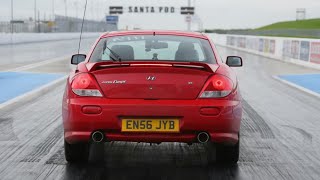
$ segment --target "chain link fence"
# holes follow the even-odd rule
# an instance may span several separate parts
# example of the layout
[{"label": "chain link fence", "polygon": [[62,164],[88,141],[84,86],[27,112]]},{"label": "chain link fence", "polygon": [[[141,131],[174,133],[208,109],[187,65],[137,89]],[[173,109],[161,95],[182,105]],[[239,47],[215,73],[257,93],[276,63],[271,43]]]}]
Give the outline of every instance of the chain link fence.
[{"label": "chain link fence", "polygon": [[0,22],[0,32],[3,33],[10,33],[12,30],[14,33],[31,32],[35,32],[39,29],[41,29],[43,33],[44,32],[48,32],[48,26],[44,24],[40,23],[37,23],[37,25],[32,21],[21,21],[23,22],[16,23],[4,22]]},{"label": "chain link fence", "polygon": [[[4,22],[0,22],[0,33],[9,33],[12,31],[15,33],[39,33],[62,32],[80,32],[81,30],[82,23],[82,19],[70,17],[68,17],[56,15],[54,21],[29,21],[31,20],[24,21]],[[84,22],[83,31],[86,32],[103,32],[112,30],[116,30],[119,28],[115,25],[107,25],[107,23],[103,21],[85,20]]]}]

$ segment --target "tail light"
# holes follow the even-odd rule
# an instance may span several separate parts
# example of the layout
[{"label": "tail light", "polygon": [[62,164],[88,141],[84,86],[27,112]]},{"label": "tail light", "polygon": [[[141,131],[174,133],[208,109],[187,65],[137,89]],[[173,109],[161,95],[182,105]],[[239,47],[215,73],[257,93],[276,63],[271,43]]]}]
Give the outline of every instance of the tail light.
[{"label": "tail light", "polygon": [[76,95],[81,96],[87,96],[98,97],[102,97],[102,93],[100,92],[99,87],[95,79],[90,74],[86,73],[83,73],[76,75],[73,80],[71,86],[72,90]]},{"label": "tail light", "polygon": [[214,75],[208,80],[200,94],[200,98],[220,98],[228,96],[232,91],[234,88],[234,86],[232,80],[231,80],[225,76],[221,75]]}]

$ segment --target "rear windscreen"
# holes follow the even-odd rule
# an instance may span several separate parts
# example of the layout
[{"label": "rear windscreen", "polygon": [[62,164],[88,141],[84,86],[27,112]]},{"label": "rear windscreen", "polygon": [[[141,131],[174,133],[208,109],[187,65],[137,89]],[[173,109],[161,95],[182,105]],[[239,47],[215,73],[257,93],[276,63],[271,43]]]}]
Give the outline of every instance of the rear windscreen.
[{"label": "rear windscreen", "polygon": [[132,35],[130,36],[118,36],[101,39],[95,49],[90,59],[91,62],[112,61],[133,61],[137,60],[142,61],[180,61],[195,62],[216,63],[215,57],[213,51],[209,42],[205,39],[181,36],[159,35]]}]

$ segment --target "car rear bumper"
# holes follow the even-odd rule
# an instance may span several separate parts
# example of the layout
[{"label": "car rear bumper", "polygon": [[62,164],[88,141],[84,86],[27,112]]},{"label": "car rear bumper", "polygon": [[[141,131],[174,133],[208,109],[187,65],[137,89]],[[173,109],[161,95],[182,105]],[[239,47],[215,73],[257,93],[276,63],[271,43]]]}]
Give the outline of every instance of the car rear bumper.
[{"label": "car rear bumper", "polygon": [[[155,143],[168,142],[176,142],[193,143],[197,143],[197,135],[196,133],[184,134],[178,133],[180,134],[158,134],[154,133],[150,134],[140,133],[134,133],[128,134],[130,133],[123,134],[125,133],[120,133],[104,132],[105,137],[105,141],[118,141],[141,142]],[[237,143],[239,139],[238,137],[238,133],[209,133],[210,137],[210,141],[218,143],[232,144],[233,145]],[[65,132],[65,140],[70,143],[83,142],[87,142],[91,141],[91,136],[92,132],[87,131],[79,132],[71,131],[67,131],[69,132]]]},{"label": "car rear bumper", "polygon": [[[240,125],[242,113],[242,106],[240,101],[199,99],[200,100],[133,100],[110,99],[96,98],[77,98],[69,99],[63,106],[63,119],[66,142],[73,143],[85,141],[90,141],[92,132],[101,131],[105,134],[106,141],[122,141],[145,142],[184,142],[189,143],[196,142],[196,137],[199,132],[206,132],[211,136],[210,141],[214,142],[234,144],[238,142],[238,134],[240,129]],[[126,117],[137,118],[178,118],[180,121],[180,133],[127,133],[121,132],[121,119]],[[97,114],[87,114],[82,111],[85,106],[101,107],[102,111]],[[216,111],[209,111],[213,109]]]}]

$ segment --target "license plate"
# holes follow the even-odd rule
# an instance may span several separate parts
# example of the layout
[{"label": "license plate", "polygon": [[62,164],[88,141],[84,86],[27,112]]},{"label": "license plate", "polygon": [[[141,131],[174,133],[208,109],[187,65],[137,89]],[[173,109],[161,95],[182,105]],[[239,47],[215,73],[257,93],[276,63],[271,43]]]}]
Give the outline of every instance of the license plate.
[{"label": "license plate", "polygon": [[171,132],[175,133],[179,132],[180,127],[179,124],[179,120],[177,119],[122,119],[122,132],[152,132],[169,133]]}]

